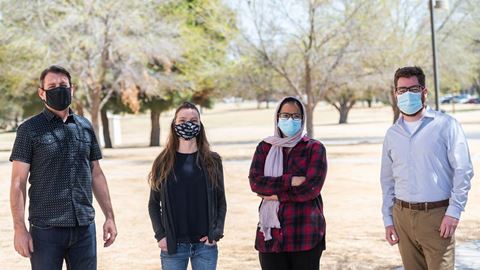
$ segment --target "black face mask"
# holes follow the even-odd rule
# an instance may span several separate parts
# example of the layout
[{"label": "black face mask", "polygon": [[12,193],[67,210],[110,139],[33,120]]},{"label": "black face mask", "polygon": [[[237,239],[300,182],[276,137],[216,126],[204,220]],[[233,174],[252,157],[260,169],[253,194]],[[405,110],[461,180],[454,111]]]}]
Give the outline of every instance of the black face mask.
[{"label": "black face mask", "polygon": [[46,101],[44,101],[47,105],[54,109],[58,111],[62,111],[69,107],[71,103],[72,98],[71,93],[71,88],[62,86],[48,90],[41,89],[46,92]]},{"label": "black face mask", "polygon": [[175,133],[180,137],[186,140],[190,140],[194,138],[199,135],[200,129],[200,125],[197,124],[189,121],[188,121],[181,124],[175,125]]}]

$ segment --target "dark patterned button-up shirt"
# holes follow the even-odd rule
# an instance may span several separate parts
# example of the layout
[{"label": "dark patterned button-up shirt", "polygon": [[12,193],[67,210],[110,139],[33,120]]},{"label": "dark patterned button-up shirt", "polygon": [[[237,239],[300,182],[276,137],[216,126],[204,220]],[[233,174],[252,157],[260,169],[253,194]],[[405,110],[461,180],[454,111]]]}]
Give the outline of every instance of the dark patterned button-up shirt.
[{"label": "dark patterned button-up shirt", "polygon": [[29,210],[29,221],[34,224],[38,224],[62,227],[84,226],[94,222],[94,209],[92,205],[92,161],[103,158],[92,127],[88,120],[71,112],[65,122],[46,108],[43,112],[27,120],[19,126],[11,155],[9,161],[19,161],[31,164],[29,179],[30,187],[28,192],[30,201]]},{"label": "dark patterned button-up shirt", "polygon": [[[323,205],[320,194],[326,175],[327,169],[326,152],[324,146],[319,142],[306,136],[288,153],[287,148],[283,148],[283,175],[276,177],[264,176],[265,160],[272,145],[262,141],[257,147],[252,162],[249,176],[251,188],[253,192],[264,195],[277,195],[280,202],[278,214],[281,229],[271,229],[272,239],[264,242],[264,234],[257,229],[255,248],[261,252],[267,253],[272,252],[287,252],[304,251],[312,249],[321,244],[324,250],[325,220],[323,214]],[[306,181],[299,186],[291,186],[291,176],[306,176]]]}]

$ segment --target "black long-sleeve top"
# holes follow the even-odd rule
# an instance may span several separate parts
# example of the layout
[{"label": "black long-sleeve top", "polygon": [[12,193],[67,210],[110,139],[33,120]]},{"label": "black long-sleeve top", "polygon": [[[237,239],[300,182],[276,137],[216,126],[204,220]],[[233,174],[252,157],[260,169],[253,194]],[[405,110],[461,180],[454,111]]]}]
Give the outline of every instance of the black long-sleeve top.
[{"label": "black long-sleeve top", "polygon": [[175,177],[174,181],[167,181],[167,187],[170,198],[170,202],[173,210],[172,214],[177,242],[188,243],[197,243],[202,237],[207,235],[208,231],[208,202],[207,195],[206,178],[201,168],[197,163],[197,152],[190,154],[185,154],[176,152],[176,156],[174,169]]},{"label": "black long-sleeve top", "polygon": [[[193,167],[189,160],[193,158],[186,155],[179,154],[176,158],[174,172],[170,174],[166,182],[161,186],[159,191],[151,190],[148,207],[149,213],[157,242],[166,236],[167,242],[168,253],[172,254],[176,253],[176,243],[186,241],[195,242],[199,235],[203,237],[204,225],[197,223],[202,220],[206,220],[206,231],[209,241],[219,241],[223,236],[224,225],[226,213],[226,204],[222,164],[219,156],[215,154],[219,170],[218,175],[220,176],[217,185],[213,185],[209,178],[207,171],[202,164],[198,167],[196,164],[196,155],[193,159],[194,162]],[[194,214],[188,209],[178,209],[182,202],[178,200],[178,196],[185,196],[190,194],[188,205],[193,205],[199,212]],[[188,222],[195,215],[202,215],[202,216],[195,224]],[[201,180],[203,180],[203,183],[197,183],[195,187],[189,185],[189,182]],[[179,179],[187,176],[193,177],[191,179]],[[188,191],[180,190],[181,188],[186,189],[190,189]],[[181,173],[176,170],[183,170]],[[196,195],[191,195],[193,191]]]}]

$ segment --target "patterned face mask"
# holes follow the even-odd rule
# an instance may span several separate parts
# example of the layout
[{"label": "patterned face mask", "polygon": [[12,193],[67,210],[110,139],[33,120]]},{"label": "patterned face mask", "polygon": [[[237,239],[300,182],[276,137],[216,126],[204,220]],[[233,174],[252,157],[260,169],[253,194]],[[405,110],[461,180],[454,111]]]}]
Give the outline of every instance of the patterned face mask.
[{"label": "patterned face mask", "polygon": [[190,140],[198,136],[198,135],[200,131],[200,125],[189,121],[174,126],[176,135],[186,140]]}]

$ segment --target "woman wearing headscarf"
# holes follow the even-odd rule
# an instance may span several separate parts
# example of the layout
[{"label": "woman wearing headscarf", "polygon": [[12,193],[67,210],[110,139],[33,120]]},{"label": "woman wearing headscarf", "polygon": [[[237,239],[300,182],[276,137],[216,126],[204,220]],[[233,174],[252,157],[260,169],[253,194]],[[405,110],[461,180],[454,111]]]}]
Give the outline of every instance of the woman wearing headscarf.
[{"label": "woman wearing headscarf", "polygon": [[257,146],[251,165],[249,177],[251,189],[262,198],[259,210],[259,221],[256,234],[255,247],[259,252],[259,260],[263,270],[319,270],[321,254],[325,248],[325,221],[323,213],[323,205],[320,193],[325,179],[327,170],[326,151],[322,143],[303,134],[306,120],[304,107],[301,101],[294,97],[286,97],[280,101],[274,115],[274,135],[266,138]]}]

